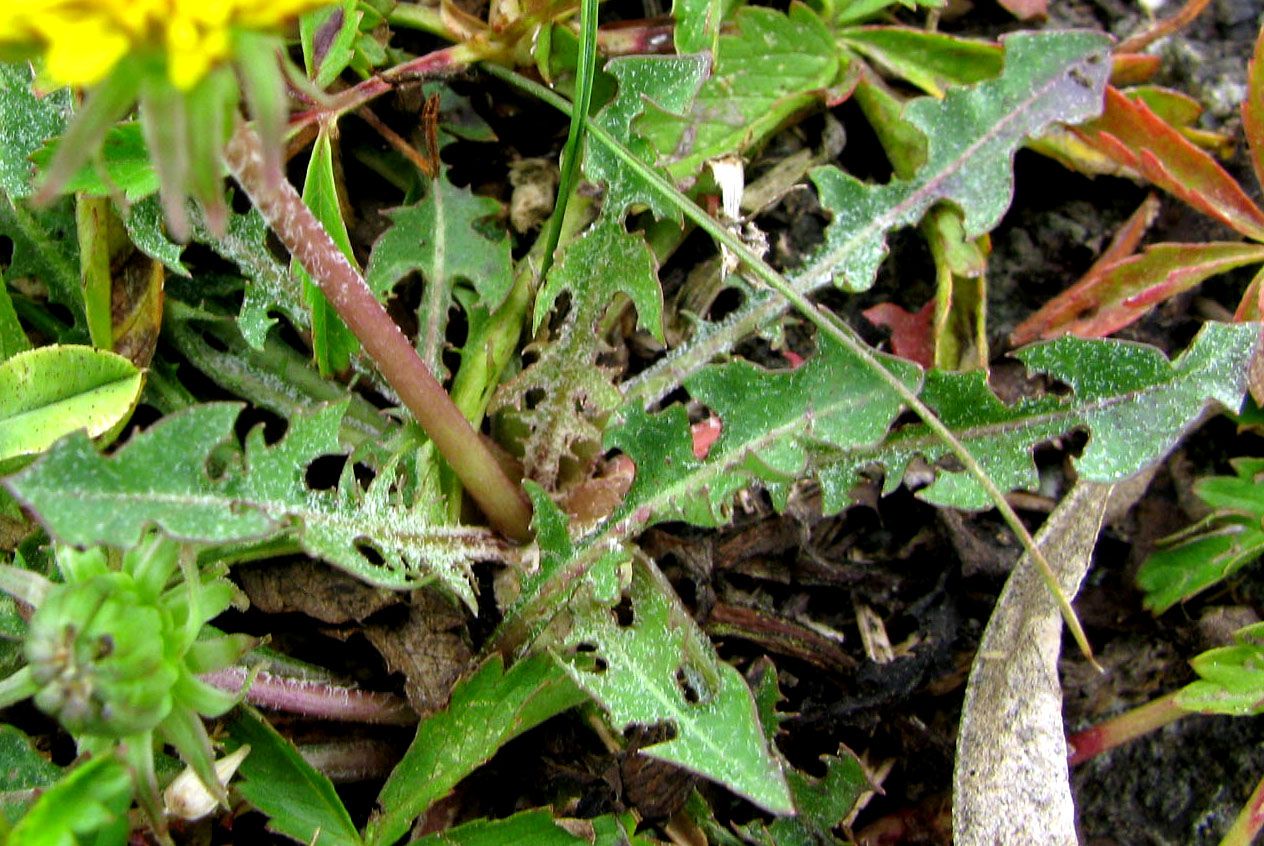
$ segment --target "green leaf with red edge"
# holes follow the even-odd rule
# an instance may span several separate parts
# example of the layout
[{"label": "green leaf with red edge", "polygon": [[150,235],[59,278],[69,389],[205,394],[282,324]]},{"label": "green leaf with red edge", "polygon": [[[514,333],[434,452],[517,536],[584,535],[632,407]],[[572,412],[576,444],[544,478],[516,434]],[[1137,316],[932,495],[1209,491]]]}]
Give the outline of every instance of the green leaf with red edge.
[{"label": "green leaf with red edge", "polygon": [[1243,129],[1251,154],[1251,160],[1257,182],[1264,187],[1264,28],[1262,28],[1257,40],[1253,58],[1248,63],[1248,93],[1241,110]]},{"label": "green leaf with red edge", "polygon": [[1143,102],[1131,99],[1115,88],[1108,86],[1103,114],[1078,129],[1082,137],[1120,164],[1133,170],[1154,184],[1207,215],[1224,223],[1247,237],[1264,241],[1264,214],[1239,185],[1212,157],[1187,139],[1174,127],[1162,120]]},{"label": "green leaf with red edge", "polygon": [[1130,324],[1161,302],[1196,285],[1209,277],[1243,266],[1264,262],[1264,245],[1213,241],[1205,244],[1163,243],[1152,245],[1142,253],[1095,267],[1077,283],[1050,301],[1016,330],[1012,338],[1016,344],[1069,333],[1084,338],[1104,337]]}]

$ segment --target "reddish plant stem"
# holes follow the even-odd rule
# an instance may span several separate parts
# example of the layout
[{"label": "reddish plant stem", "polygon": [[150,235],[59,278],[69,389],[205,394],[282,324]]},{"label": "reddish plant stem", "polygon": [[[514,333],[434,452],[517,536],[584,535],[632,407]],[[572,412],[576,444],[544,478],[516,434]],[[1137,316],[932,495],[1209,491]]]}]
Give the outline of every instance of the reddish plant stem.
[{"label": "reddish plant stem", "polygon": [[304,267],[407,407],[453,469],[493,526],[508,538],[522,543],[530,538],[531,507],[519,487],[510,480],[481,439],[432,374],[357,271],[345,257],[287,180],[268,180],[259,138],[247,125],[241,123],[223,153],[230,172],[295,259]]},{"label": "reddish plant stem", "polygon": [[[246,695],[248,701],[258,706],[324,719],[386,725],[414,725],[419,717],[404,700],[392,694],[365,691],[277,675],[262,671],[257,673]],[[240,692],[251,672],[245,668],[234,666],[200,676],[201,680],[219,689],[233,693]]]},{"label": "reddish plant stem", "polygon": [[1074,766],[1090,759],[1103,752],[1148,733],[1191,713],[1176,705],[1176,692],[1133,709],[1107,721],[1072,735],[1067,740],[1069,748],[1068,765]]},{"label": "reddish plant stem", "polygon": [[1256,836],[1264,826],[1264,778],[1258,784],[1231,827],[1220,842],[1220,846],[1250,846]]}]

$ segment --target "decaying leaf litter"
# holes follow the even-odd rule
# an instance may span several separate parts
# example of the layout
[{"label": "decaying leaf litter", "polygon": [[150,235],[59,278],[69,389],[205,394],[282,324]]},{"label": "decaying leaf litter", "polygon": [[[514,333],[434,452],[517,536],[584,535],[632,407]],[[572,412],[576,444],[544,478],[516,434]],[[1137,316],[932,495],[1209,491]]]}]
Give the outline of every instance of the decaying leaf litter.
[{"label": "decaying leaf litter", "polygon": [[[674,37],[681,55],[723,44],[716,58],[626,56],[606,66],[619,93],[594,118],[583,168],[605,195],[580,187],[556,265],[514,331],[532,339],[518,375],[480,385],[473,359],[507,345],[500,307],[524,294],[538,261],[524,232],[513,247],[491,222],[512,192],[506,175],[524,153],[556,155],[564,120],[540,138],[540,102],[474,74],[451,84],[442,129],[466,140],[499,136],[500,146],[446,147],[450,168],[426,188],[347,117],[338,162],[324,127],[306,172],[296,158],[292,176],[322,220],[340,219],[374,290],[383,296],[413,271],[425,279],[419,293],[402,287],[391,304],[434,372],[456,374],[452,393],[505,444],[518,445],[534,505],[538,548],[524,552],[462,517],[458,490],[415,431],[375,411],[394,396],[310,293],[291,286],[258,218],[236,213],[225,236],[203,232],[178,266],[207,262],[222,278],[170,279],[159,365],[180,361],[179,379],[151,376],[149,406],[166,416],[101,459],[87,437],[16,447],[4,459],[46,454],[6,486],[60,542],[134,545],[148,523],[204,545],[206,560],[291,556],[236,567],[255,610],[226,619],[375,690],[398,690],[426,721],[400,765],[408,729],[342,730],[329,722],[272,721],[351,788],[283,781],[312,772],[258,716],[242,711],[226,729],[228,747],[250,743],[239,794],[270,814],[272,829],[300,840],[382,843],[463,822],[452,837],[610,839],[630,835],[629,805],[671,837],[782,844],[848,834],[942,843],[964,677],[998,584],[1021,550],[995,517],[931,508],[927,502],[982,509],[989,499],[928,429],[900,417],[901,397],[838,338],[812,332],[760,278],[695,263],[705,244],[641,214],[679,221],[681,208],[635,162],[657,158],[673,180],[703,179],[708,158],[759,139],[746,173],[757,191],[762,169],[799,157],[797,180],[768,177],[780,204],[758,219],[794,293],[813,293],[877,342],[858,310],[875,301],[918,307],[938,290],[957,368],[1016,324],[1012,301],[1036,296],[1029,275],[1060,289],[1086,268],[1124,210],[1121,183],[1081,180],[1021,152],[1011,221],[1053,217],[1053,227],[995,226],[1009,206],[1008,157],[1028,133],[1090,116],[1106,69],[1101,40],[1011,35],[1001,65],[978,50],[967,79],[933,67],[894,68],[905,84],[943,90],[906,110],[907,123],[879,120],[890,93],[844,72],[830,32],[853,21],[798,7],[738,10],[723,32],[684,9]],[[1014,365],[998,360],[991,378],[922,372],[893,358],[883,365],[943,420],[1035,523],[1078,474],[1113,482],[1166,454],[1210,398],[1236,407],[1254,344],[1249,326],[1195,331],[1215,295],[1166,304],[1128,331],[1168,352],[1058,344],[1027,352],[1026,365],[1047,381],[1033,386]],[[68,222],[24,218],[18,175],[1,222],[15,246],[5,277],[41,279],[71,312],[70,322],[34,324],[65,344],[92,324],[65,256],[32,250]],[[1086,623],[1104,665],[1119,641],[1156,629],[1127,602],[1125,572],[1099,565]],[[778,90],[748,103],[737,130],[723,119],[724,87],[760,69],[759,43],[804,60],[776,66]],[[1187,680],[1180,657],[1167,656],[1135,690],[1089,693],[1081,720]],[[307,713],[339,684],[292,681],[279,657],[255,685]],[[843,42],[886,72],[906,30],[848,30]],[[1183,454],[1203,471],[1250,450],[1249,435],[1228,453],[1220,443],[1195,440]],[[1140,547],[1162,533],[1135,517],[1106,531],[1121,559],[1134,535]],[[133,241],[176,271],[176,252],[135,216]],[[304,374],[308,339],[321,372],[356,372],[361,394]],[[406,101],[372,104],[395,127],[416,125]],[[793,183],[836,155],[844,127],[843,164],[810,173],[816,194]],[[558,829],[539,806],[559,817],[596,817],[590,828]],[[886,793],[851,820],[855,798],[879,782]],[[16,315],[31,324],[39,298],[19,289]],[[706,775],[701,782],[637,753],[642,749]],[[179,403],[180,388],[194,399],[247,399],[253,406]],[[778,134],[780,123],[837,101],[833,109]],[[925,149],[897,152],[900,132],[921,133]],[[232,824],[239,839],[263,820],[245,813]],[[241,281],[249,278],[236,322],[227,309]],[[915,224],[931,209],[918,239],[886,230]],[[1242,29],[1228,3],[1213,26]],[[984,26],[980,9],[943,26]],[[302,335],[269,332],[281,313]],[[32,764],[29,785],[57,778]],[[227,839],[223,818],[200,825]],[[1250,604],[1245,578],[1232,597]]]}]

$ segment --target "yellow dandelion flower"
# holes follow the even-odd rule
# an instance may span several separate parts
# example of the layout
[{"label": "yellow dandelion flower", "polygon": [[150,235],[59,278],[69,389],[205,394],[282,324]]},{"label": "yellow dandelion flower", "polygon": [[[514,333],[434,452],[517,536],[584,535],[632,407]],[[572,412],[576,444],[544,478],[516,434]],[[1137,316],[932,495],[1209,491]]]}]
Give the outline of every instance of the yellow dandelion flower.
[{"label": "yellow dandelion flower", "polygon": [[327,0],[146,0],[3,0],[0,4],[0,48],[26,46],[41,49],[46,54],[45,83],[86,87],[100,83],[126,54],[153,50],[165,56],[169,79],[181,91],[191,90],[212,68],[231,58],[234,29],[274,29],[305,12],[329,4]]}]

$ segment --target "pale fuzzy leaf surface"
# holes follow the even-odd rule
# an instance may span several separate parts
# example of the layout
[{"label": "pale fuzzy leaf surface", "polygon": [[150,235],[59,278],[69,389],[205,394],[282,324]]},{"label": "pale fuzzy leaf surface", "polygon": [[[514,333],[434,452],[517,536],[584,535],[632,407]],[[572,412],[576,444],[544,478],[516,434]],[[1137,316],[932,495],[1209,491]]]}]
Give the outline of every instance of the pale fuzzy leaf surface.
[{"label": "pale fuzzy leaf surface", "polygon": [[1198,526],[1200,530],[1169,539],[1143,563],[1137,573],[1137,584],[1145,593],[1144,605],[1158,615],[1176,604],[1225,579],[1245,565],[1257,559],[1264,550],[1264,487],[1258,482],[1264,470],[1264,458],[1236,459],[1233,463],[1236,477],[1206,477],[1195,484],[1195,493],[1214,510],[1209,519]]},{"label": "pale fuzzy leaf surface", "polygon": [[[626,294],[636,308],[640,325],[662,340],[662,297],[653,256],[643,239],[625,232],[621,224],[606,216],[570,246],[536,297],[535,324],[539,325],[564,290],[570,294],[568,310],[553,339],[535,341],[527,350],[539,354],[538,360],[499,391],[492,404],[496,410],[514,406],[531,429],[525,445],[524,463],[528,476],[550,490],[555,486],[561,461],[576,454],[577,445],[597,446],[602,433],[593,420],[618,406],[622,396],[612,382],[615,369],[598,364],[598,357],[611,349],[598,332],[598,323],[618,294]],[[526,408],[528,395],[536,391],[542,395],[531,408]]]},{"label": "pale fuzzy leaf surface", "polygon": [[180,260],[184,247],[171,241],[165,235],[165,223],[159,199],[155,194],[131,205],[124,222],[130,239],[139,250],[152,258],[162,262],[168,269],[182,276],[188,277],[192,275],[189,270]]},{"label": "pale fuzzy leaf surface", "polygon": [[52,345],[23,352],[0,364],[0,472],[17,460],[42,452],[62,436],[83,429],[89,437],[107,436],[117,432],[130,415],[140,395],[144,380],[142,372],[130,361],[122,356],[85,346]]},{"label": "pale fuzzy leaf surface", "polygon": [[483,819],[470,822],[412,841],[412,846],[518,846],[525,843],[534,846],[655,846],[659,841],[636,833],[637,819],[631,815],[598,817],[591,819],[575,819],[555,820],[547,810],[529,810],[501,819]]},{"label": "pale fuzzy leaf surface", "polygon": [[233,785],[249,802],[269,817],[269,828],[312,846],[358,846],[363,842],[350,816],[329,779],[306,762],[292,744],[252,710],[242,709],[228,728],[233,748],[247,743],[251,748],[239,770],[239,778]]},{"label": "pale fuzzy leaf surface", "polygon": [[10,824],[14,823],[24,812],[37,795],[37,791],[49,787],[61,776],[62,770],[35,749],[28,737],[15,727],[8,725],[0,725],[0,811]]},{"label": "pale fuzzy leaf surface", "polygon": [[[656,161],[656,153],[652,145],[633,131],[633,121],[652,104],[668,113],[681,113],[688,108],[712,66],[707,55],[683,55],[679,56],[636,56],[613,59],[604,69],[618,80],[618,96],[591,120],[623,143],[630,152],[649,165]],[[645,204],[657,217],[679,221],[681,217],[679,210],[646,185],[607,148],[590,140],[587,145],[583,165],[586,174],[592,180],[605,182],[607,187],[602,213],[621,219],[630,205]]]},{"label": "pale fuzzy leaf surface", "polygon": [[659,161],[678,182],[689,182],[698,175],[707,160],[731,153],[747,153],[752,145],[763,143],[774,131],[806,109],[823,101],[840,68],[838,52],[829,29],[809,7],[795,2],[787,14],[766,7],[745,6],[731,19],[737,34],[721,36],[713,72],[688,108],[677,111],[661,103],[649,106],[632,127],[656,149]]},{"label": "pale fuzzy leaf surface", "polygon": [[278,321],[269,315],[271,311],[280,311],[299,330],[308,330],[311,326],[311,316],[303,302],[301,285],[285,265],[275,259],[268,245],[268,229],[259,212],[253,208],[246,214],[230,212],[227,233],[221,238],[214,237],[201,225],[195,229],[195,238],[238,267],[247,282],[238,321],[243,336],[253,348],[262,349],[268,330]]},{"label": "pale fuzzy leaf surface", "polygon": [[509,238],[490,239],[477,229],[475,224],[500,212],[502,206],[493,199],[477,196],[467,188],[454,186],[445,174],[431,182],[426,198],[413,205],[395,209],[386,214],[394,225],[376,241],[366,274],[367,284],[381,297],[389,293],[393,286],[414,270],[425,280],[418,309],[417,347],[421,357],[441,381],[448,375],[443,360],[446,331],[458,285],[468,285],[475,294],[471,306],[491,313],[502,303],[513,282]]},{"label": "pale fuzzy leaf surface", "polygon": [[800,290],[813,290],[831,279],[846,290],[859,291],[870,287],[886,251],[886,232],[916,223],[935,202],[948,201],[962,209],[967,237],[973,238],[993,228],[1013,200],[1012,157],[1025,137],[1039,133],[1054,123],[1080,121],[1099,113],[1110,64],[1108,37],[1086,32],[1016,33],[1004,39],[1004,72],[998,78],[967,87],[951,89],[941,101],[927,96],[908,103],[903,116],[927,137],[927,161],[910,180],[895,179],[884,185],[867,185],[831,165],[812,171],[822,204],[833,214],[824,243],[795,279]]},{"label": "pale fuzzy leaf surface", "polygon": [[[1039,480],[1031,453],[1037,445],[1081,429],[1089,430],[1089,442],[1075,464],[1080,479],[1098,482],[1121,481],[1162,457],[1212,401],[1236,410],[1245,393],[1248,367],[1259,345],[1259,324],[1211,324],[1203,328],[1187,351],[1171,362],[1156,348],[1127,342],[1082,340],[1067,337],[1016,352],[1032,373],[1042,373],[1071,387],[1071,396],[1046,395],[1006,405],[990,391],[981,372],[954,374],[931,370],[921,397],[974,456],[1001,490],[1034,490]],[[887,491],[898,486],[911,460],[919,456],[934,465],[948,454],[947,447],[921,423],[901,428],[879,446],[844,451],[819,450],[818,456],[825,508],[831,513],[851,503],[848,491],[861,480],[867,467],[884,466]],[[976,481],[965,473],[940,471],[932,484],[918,493],[923,499],[941,505],[971,509],[989,508],[992,502]]]},{"label": "pale fuzzy leaf surface", "polygon": [[25,198],[33,193],[32,181],[33,167],[28,157],[49,138],[62,132],[72,111],[71,92],[64,88],[39,98],[32,89],[33,71],[27,62],[0,62],[0,190],[11,199]]},{"label": "pale fuzzy leaf surface", "polygon": [[596,609],[575,618],[565,641],[569,647],[593,647],[595,651],[579,651],[563,662],[574,681],[601,704],[618,730],[633,725],[672,724],[677,734],[673,739],[641,749],[641,754],[671,762],[720,783],[772,813],[791,814],[794,807],[781,765],[763,736],[752,695],[737,670],[718,659],[710,642],[662,579],[652,576],[651,563],[637,558],[633,563],[633,577],[627,595],[631,605],[632,622],[624,625],[613,608]]},{"label": "pale fuzzy leaf surface", "polygon": [[345,454],[337,435],[346,405],[344,401],[292,419],[286,437],[272,445],[265,443],[262,426],[250,430],[240,453],[226,459],[220,445],[237,446],[232,427],[242,407],[237,404],[205,404],[169,416],[133,438],[110,457],[101,456],[82,433],[63,439],[29,469],[5,481],[11,492],[35,511],[49,531],[62,542],[83,545],[102,543],[127,549],[138,542],[145,527],[154,524],[180,539],[217,543],[257,540],[292,530],[304,550],[372,585],[404,590],[434,578],[474,608],[470,570],[471,560],[506,557],[504,548],[487,529],[438,525],[430,517],[435,503],[427,497],[402,502],[391,467],[384,468],[365,491],[344,484],[333,490],[309,490],[306,471],[318,457]]},{"label": "pale fuzzy leaf surface", "polygon": [[504,743],[551,717],[585,701],[585,697],[550,656],[541,654],[520,661],[506,671],[498,654],[485,661],[474,674],[458,683],[446,709],[429,716],[419,725],[415,739],[379,794],[378,807],[366,830],[366,841],[373,846],[387,846],[399,839],[431,804],[447,795],[461,779],[491,758]]},{"label": "pale fuzzy leaf surface", "polygon": [[[767,487],[777,504],[784,504],[790,485],[809,474],[808,450],[824,443],[843,450],[879,444],[903,407],[901,398],[860,359],[825,337],[816,354],[799,369],[772,372],[743,361],[705,368],[684,382],[691,395],[720,417],[721,433],[704,460],[694,457],[687,417],[678,405],[656,415],[647,415],[635,401],[624,407],[607,434],[605,446],[623,449],[636,463],[636,478],[615,517],[635,516],[639,525],[645,521],[684,520],[698,526],[718,526],[728,523],[734,494],[756,483]],[[881,356],[883,364],[913,389],[919,384],[920,370],[912,363]]]}]

